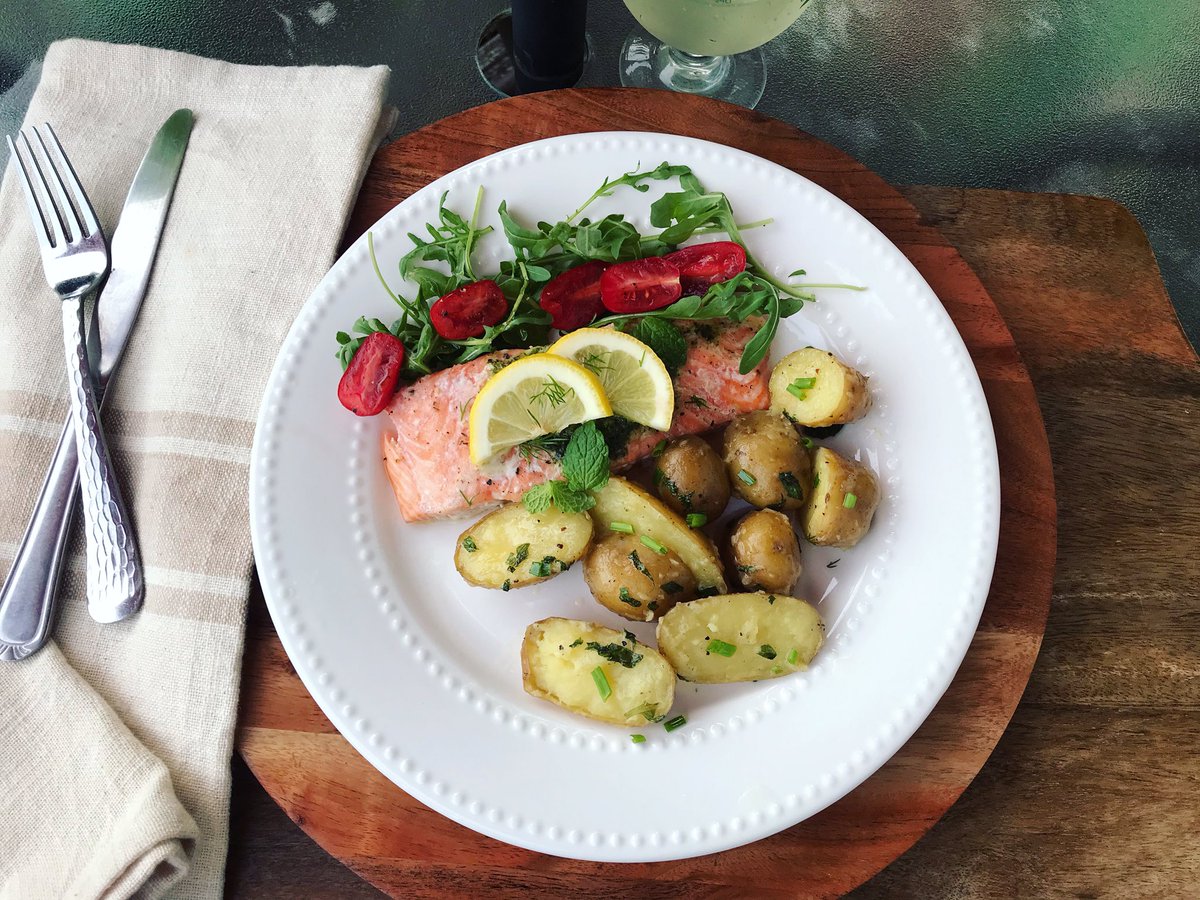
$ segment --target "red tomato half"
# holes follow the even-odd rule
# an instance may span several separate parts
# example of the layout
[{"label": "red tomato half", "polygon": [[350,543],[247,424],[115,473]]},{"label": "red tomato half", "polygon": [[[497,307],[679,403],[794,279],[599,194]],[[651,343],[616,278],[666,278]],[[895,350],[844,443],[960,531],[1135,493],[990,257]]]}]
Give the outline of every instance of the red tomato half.
[{"label": "red tomato half", "polygon": [[390,333],[376,331],[365,338],[343,374],[338,386],[338,398],[344,407],[359,416],[370,416],[378,414],[388,405],[395,391],[405,354],[405,348],[402,342]]},{"label": "red tomato half", "polygon": [[498,285],[493,280],[481,280],[463,286],[439,298],[431,307],[431,323],[440,336],[449,340],[462,340],[483,335],[485,327],[501,322],[507,312],[507,301]]},{"label": "red tomato half", "polygon": [[717,241],[685,247],[663,257],[679,268],[683,295],[703,294],[709,286],[728,280],[746,268],[746,251],[737,243],[730,241]]},{"label": "red tomato half", "polygon": [[677,266],[663,257],[650,257],[642,259],[613,264],[604,271],[600,281],[601,296],[604,307],[613,313],[635,313],[646,312],[667,306],[681,296],[680,272]]},{"label": "red tomato half", "polygon": [[543,288],[539,301],[541,308],[552,315],[552,327],[563,331],[573,330],[585,326],[598,316],[604,309],[601,299],[600,280],[608,265],[600,261],[592,261],[567,270],[554,277]]}]

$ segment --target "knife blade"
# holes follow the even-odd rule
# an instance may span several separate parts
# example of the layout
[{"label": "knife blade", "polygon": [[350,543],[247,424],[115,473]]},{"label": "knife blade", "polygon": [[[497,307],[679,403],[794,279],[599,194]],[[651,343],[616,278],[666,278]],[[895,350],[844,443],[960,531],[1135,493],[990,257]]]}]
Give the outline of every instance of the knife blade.
[{"label": "knife blade", "polygon": [[[158,131],[135,174],[111,246],[113,270],[96,303],[90,337],[98,386],[102,396],[126,347],[145,293],[194,121],[191,110],[177,110]],[[54,620],[53,612],[63,555],[78,494],[78,461],[75,442],[68,423],[62,432],[28,526],[0,594],[0,660],[18,660],[33,654],[48,640]],[[116,619],[110,609],[103,618],[113,622],[137,611],[143,599],[139,596],[122,604]],[[92,611],[95,617],[102,618],[100,611]]]},{"label": "knife blade", "polygon": [[112,268],[95,307],[100,352],[96,375],[102,393],[122,356],[146,291],[194,120],[192,110],[180,109],[171,115],[156,134],[140,165],[132,183],[110,245]]}]

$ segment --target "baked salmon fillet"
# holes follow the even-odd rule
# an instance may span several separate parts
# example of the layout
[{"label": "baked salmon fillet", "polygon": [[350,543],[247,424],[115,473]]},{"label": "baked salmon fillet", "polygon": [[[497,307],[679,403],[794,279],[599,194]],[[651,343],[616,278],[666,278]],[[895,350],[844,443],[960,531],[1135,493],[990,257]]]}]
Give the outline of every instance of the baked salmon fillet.
[{"label": "baked salmon fillet", "polygon": [[[412,522],[478,513],[502,502],[519,500],[528,488],[560,476],[559,463],[548,454],[511,449],[485,471],[472,464],[469,455],[469,414],[474,398],[498,365],[526,351],[501,351],[425,376],[400,390],[386,411],[395,429],[384,432],[382,447],[386,471],[405,521]],[[745,376],[738,371],[743,350],[758,330],[761,320],[750,319],[740,324],[721,319],[706,323],[677,322],[688,343],[687,359],[675,378],[675,412],[668,434],[633,425],[624,447],[611,447],[614,471],[624,469],[650,454],[661,438],[697,434],[725,424],[741,413],[769,407],[768,373],[766,360]]]}]

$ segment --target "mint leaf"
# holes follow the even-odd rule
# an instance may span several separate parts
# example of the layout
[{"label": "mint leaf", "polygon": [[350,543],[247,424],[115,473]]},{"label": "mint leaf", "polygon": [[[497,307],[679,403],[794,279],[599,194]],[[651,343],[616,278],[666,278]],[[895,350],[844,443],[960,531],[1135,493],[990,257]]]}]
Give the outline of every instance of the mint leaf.
[{"label": "mint leaf", "polygon": [[596,500],[589,491],[572,489],[565,482],[555,481],[550,483],[553,494],[554,503],[562,513],[576,513],[583,512],[595,506]]},{"label": "mint leaf", "polygon": [[530,487],[523,496],[523,501],[528,511],[535,514],[543,512],[551,506],[555,482],[548,482]]},{"label": "mint leaf", "polygon": [[668,320],[654,317],[640,319],[633,331],[633,336],[649,346],[662,361],[672,375],[676,374],[686,361],[688,349],[686,340],[678,328]]},{"label": "mint leaf", "polygon": [[578,428],[572,435],[562,458],[562,470],[568,487],[575,491],[586,491],[599,489],[607,483],[609,476],[609,455],[606,443],[594,422],[587,422]]}]

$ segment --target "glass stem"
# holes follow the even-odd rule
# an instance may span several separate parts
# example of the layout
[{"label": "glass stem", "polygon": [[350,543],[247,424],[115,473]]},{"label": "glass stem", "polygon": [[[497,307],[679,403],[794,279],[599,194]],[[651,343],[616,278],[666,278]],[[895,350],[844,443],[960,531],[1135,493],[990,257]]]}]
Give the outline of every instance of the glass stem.
[{"label": "glass stem", "polygon": [[663,81],[672,88],[695,93],[706,93],[715,89],[722,84],[729,73],[732,64],[727,56],[695,55],[673,47],[665,46],[667,64],[663,68]]}]

